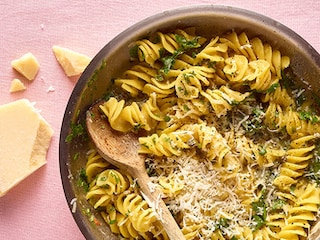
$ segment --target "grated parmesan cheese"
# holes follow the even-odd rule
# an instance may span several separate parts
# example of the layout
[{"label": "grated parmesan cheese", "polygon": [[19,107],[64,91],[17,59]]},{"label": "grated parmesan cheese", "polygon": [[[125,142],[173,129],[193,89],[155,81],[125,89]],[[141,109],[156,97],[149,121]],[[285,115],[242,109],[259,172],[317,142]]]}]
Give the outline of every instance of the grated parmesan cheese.
[{"label": "grated parmesan cheese", "polygon": [[[185,185],[182,192],[175,197],[166,199],[169,208],[174,214],[183,213],[183,218],[182,227],[186,227],[191,225],[200,223],[204,225],[199,231],[199,239],[209,239],[216,227],[218,219],[225,218],[230,220],[229,227],[223,229],[225,235],[232,236],[239,233],[238,226],[249,226],[251,222],[251,210],[246,208],[244,204],[242,204],[240,199],[235,190],[240,187],[238,184],[244,183],[247,173],[240,173],[227,180],[222,179],[223,174],[215,169],[211,162],[203,161],[191,157],[187,155],[169,158],[163,163],[156,163],[159,168],[165,167],[170,169],[174,173],[169,176],[174,179],[177,183]],[[251,189],[254,189],[254,182],[247,176],[247,183],[249,186],[247,194],[252,195]],[[151,177],[154,183],[158,182],[159,177]],[[237,178],[242,178],[241,181]]]},{"label": "grated parmesan cheese", "polygon": [[145,201],[146,201],[148,205],[153,211],[156,215],[159,220],[163,222],[163,220],[161,208],[159,208],[159,202],[161,198],[161,197],[160,193],[157,197],[156,201],[151,201],[151,199],[149,199],[141,190],[140,193]]},{"label": "grated parmesan cheese", "polygon": [[47,90],[48,94],[50,92],[54,92],[55,90],[55,88],[51,85],[50,85]]},{"label": "grated parmesan cheese", "polygon": [[77,198],[73,198],[70,202],[70,204],[72,207],[72,213],[75,213],[77,208]]}]

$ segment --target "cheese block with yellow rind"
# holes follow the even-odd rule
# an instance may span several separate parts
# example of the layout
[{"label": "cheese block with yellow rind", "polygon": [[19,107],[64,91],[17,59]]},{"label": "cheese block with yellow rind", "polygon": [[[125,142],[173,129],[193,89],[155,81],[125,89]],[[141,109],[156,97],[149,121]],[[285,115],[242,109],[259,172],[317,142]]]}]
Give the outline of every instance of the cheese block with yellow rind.
[{"label": "cheese block with yellow rind", "polygon": [[51,138],[53,134],[53,130],[30,101],[26,99],[22,99],[0,106],[0,197],[4,195],[15,186],[46,163],[46,157],[47,151],[50,145]]},{"label": "cheese block with yellow rind", "polygon": [[57,60],[63,69],[65,73],[68,77],[75,76],[76,76],[82,73],[90,62],[91,58],[83,54],[74,51],[67,48],[65,48],[58,46],[53,46],[52,49]]},{"label": "cheese block with yellow rind", "polygon": [[23,56],[18,59],[13,60],[11,63],[12,68],[19,72],[21,74],[26,78],[29,80],[34,80],[39,71],[40,65],[38,61],[35,56],[31,53],[30,52],[23,55]]},{"label": "cheese block with yellow rind", "polygon": [[10,93],[21,91],[25,90],[26,89],[25,85],[18,79],[16,78],[12,80],[10,88]]}]

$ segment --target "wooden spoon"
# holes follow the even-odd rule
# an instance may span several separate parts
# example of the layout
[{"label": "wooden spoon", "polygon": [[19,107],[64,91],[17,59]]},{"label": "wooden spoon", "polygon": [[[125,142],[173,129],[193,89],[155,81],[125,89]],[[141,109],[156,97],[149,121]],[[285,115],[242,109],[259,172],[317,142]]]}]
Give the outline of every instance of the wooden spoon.
[{"label": "wooden spoon", "polygon": [[86,122],[88,132],[100,155],[110,163],[115,166],[131,175],[132,177],[136,178],[144,198],[149,204],[153,204],[157,214],[167,234],[171,240],[186,240],[177,223],[161,198],[161,195],[156,191],[151,192],[148,184],[150,180],[145,167],[145,159],[142,154],[138,154],[139,143],[137,137],[134,133],[120,133],[112,129],[106,118],[101,118],[101,113],[99,107],[101,102],[94,105],[87,111]]},{"label": "wooden spoon", "polygon": [[308,240],[319,240],[320,238],[319,239],[320,235],[320,221],[319,218],[311,229],[309,237],[308,235]]}]

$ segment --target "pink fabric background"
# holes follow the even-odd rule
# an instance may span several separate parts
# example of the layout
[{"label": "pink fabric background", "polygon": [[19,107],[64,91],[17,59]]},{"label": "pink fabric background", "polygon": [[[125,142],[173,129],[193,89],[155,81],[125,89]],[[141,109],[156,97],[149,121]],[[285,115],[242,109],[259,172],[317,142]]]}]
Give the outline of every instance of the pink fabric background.
[{"label": "pink fabric background", "polygon": [[[77,1],[57,0],[53,1],[27,0],[5,0],[0,2],[0,104],[4,104],[17,99],[26,98],[36,102],[36,107],[42,110],[42,114],[52,126],[55,132],[47,158],[48,164],[29,177],[0,200],[0,239],[14,240],[33,239],[84,239],[73,219],[65,199],[60,177],[58,155],[59,133],[64,110],[77,78],[67,78],[56,61],[51,49],[52,45],[64,46],[93,57],[106,43],[122,31],[136,22],[156,13],[181,6],[201,4],[211,4],[228,5],[252,10],[270,17],[282,23],[295,31],[311,44],[320,53],[320,0],[307,0],[279,1],[273,0],[257,1],[253,0],[241,1],[234,0],[214,1],[171,0],[167,1],[132,0],[128,1],[114,0]],[[19,75],[11,69],[10,61],[30,51],[37,57],[41,65],[41,69],[35,81],[27,84],[27,90],[21,93],[9,94],[10,81]],[[55,92],[46,92],[50,86],[54,88]]]}]

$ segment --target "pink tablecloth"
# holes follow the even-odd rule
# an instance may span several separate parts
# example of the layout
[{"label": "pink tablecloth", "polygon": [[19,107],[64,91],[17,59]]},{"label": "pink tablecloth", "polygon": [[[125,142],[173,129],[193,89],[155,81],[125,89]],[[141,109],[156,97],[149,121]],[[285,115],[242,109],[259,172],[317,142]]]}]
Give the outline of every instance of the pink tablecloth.
[{"label": "pink tablecloth", "polygon": [[[54,1],[28,0],[18,0],[14,1],[1,1],[0,6],[0,105],[24,97],[36,102],[36,107],[42,110],[42,114],[52,126],[55,132],[48,154],[48,164],[25,180],[0,200],[0,239],[16,240],[31,239],[84,239],[73,219],[65,199],[60,177],[58,157],[59,132],[64,110],[77,78],[67,78],[56,61],[51,49],[52,45],[58,45],[70,48],[79,52],[92,56],[117,34],[134,23],[146,17],[162,11],[186,5],[209,4],[229,5],[255,11],[275,19],[288,26],[299,34],[320,53],[320,2],[316,0],[310,0],[278,1],[274,0],[256,1],[252,0],[242,1],[233,0],[215,1],[170,0],[166,1],[132,0],[128,1],[114,0],[76,1],[58,0]],[[36,79],[27,85],[27,90],[23,92],[10,94],[9,89],[11,80],[19,75],[11,69],[10,61],[30,51],[37,57],[41,65],[41,69]],[[47,91],[51,86],[55,91]]]}]

